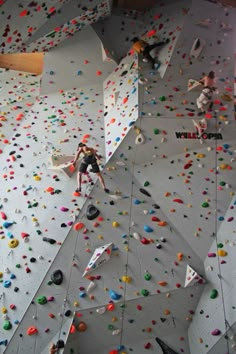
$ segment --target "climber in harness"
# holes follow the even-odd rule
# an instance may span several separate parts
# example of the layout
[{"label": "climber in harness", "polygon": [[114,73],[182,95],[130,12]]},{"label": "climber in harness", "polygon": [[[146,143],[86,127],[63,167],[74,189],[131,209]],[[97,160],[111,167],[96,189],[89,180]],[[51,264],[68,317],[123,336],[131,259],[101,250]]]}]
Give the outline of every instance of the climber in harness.
[{"label": "climber in harness", "polygon": [[79,158],[82,153],[83,157],[79,167],[77,179],[78,183],[78,187],[75,192],[80,192],[81,190],[82,174],[86,174],[88,166],[91,165],[92,169],[91,172],[96,173],[103,188],[106,193],[109,193],[109,189],[105,188],[105,183],[98,164],[99,157],[94,149],[90,147],[83,143],[79,143],[77,152],[73,161],[72,164],[75,167],[76,162]]}]

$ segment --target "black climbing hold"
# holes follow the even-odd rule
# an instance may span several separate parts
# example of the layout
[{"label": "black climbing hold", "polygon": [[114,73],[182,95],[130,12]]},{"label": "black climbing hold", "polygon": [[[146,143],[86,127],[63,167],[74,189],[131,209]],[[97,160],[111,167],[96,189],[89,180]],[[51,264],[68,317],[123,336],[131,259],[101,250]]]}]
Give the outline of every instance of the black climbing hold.
[{"label": "black climbing hold", "polygon": [[34,263],[36,262],[36,258],[32,257],[31,259],[30,257],[30,262],[33,263]]},{"label": "black climbing hold", "polygon": [[110,205],[114,205],[115,204],[114,201],[110,201],[109,203]]},{"label": "black climbing hold", "polygon": [[120,76],[122,77],[126,75],[128,72],[127,70],[126,70],[122,72]]},{"label": "black climbing hold", "polygon": [[142,188],[140,188],[139,191],[145,195],[149,197],[151,197],[151,194],[146,190]]},{"label": "black climbing hold", "polygon": [[61,270],[57,270],[53,272],[51,276],[51,278],[52,282],[56,285],[61,285],[63,281],[63,274]]},{"label": "black climbing hold", "polygon": [[55,244],[56,242],[56,240],[50,238],[44,237],[43,236],[43,241],[47,242],[51,244]]},{"label": "black climbing hold", "polygon": [[154,204],[152,205],[154,209],[160,209],[160,206],[156,204]]},{"label": "black climbing hold", "polygon": [[160,319],[163,324],[166,320],[166,318],[160,318]]},{"label": "black climbing hold", "polygon": [[88,220],[92,220],[96,218],[100,213],[100,212],[93,204],[89,204],[87,208],[86,215],[86,216]]},{"label": "black climbing hold", "polygon": [[64,314],[64,316],[69,317],[71,314],[71,310],[67,310]]},{"label": "black climbing hold", "polygon": [[56,347],[59,349],[64,348],[64,341],[60,339],[59,339],[56,344]]},{"label": "black climbing hold", "polygon": [[157,343],[158,343],[162,350],[162,353],[165,354],[177,354],[177,352],[172,349],[161,340],[157,337],[155,339]]}]

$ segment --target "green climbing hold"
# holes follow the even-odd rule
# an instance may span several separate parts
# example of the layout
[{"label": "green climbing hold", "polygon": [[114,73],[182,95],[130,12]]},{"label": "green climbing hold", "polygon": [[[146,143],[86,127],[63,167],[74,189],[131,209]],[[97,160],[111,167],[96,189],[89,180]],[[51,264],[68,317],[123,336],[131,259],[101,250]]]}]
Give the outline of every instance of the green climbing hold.
[{"label": "green climbing hold", "polygon": [[147,181],[144,182],[144,187],[146,187],[150,185],[151,184]]},{"label": "green climbing hold", "polygon": [[37,303],[41,305],[43,305],[47,303],[47,298],[45,296],[41,296],[37,298]]},{"label": "green climbing hold", "polygon": [[149,295],[149,291],[146,289],[142,289],[141,291],[141,295],[145,297]]},{"label": "green climbing hold", "polygon": [[166,100],[166,97],[164,96],[160,96],[159,98],[160,102],[161,100],[162,102]]},{"label": "green climbing hold", "polygon": [[154,128],[153,131],[154,134],[157,135],[161,132],[160,131],[158,128]]},{"label": "green climbing hold", "polygon": [[115,327],[111,324],[108,325],[108,330],[113,330],[114,328]]},{"label": "green climbing hold", "polygon": [[217,248],[223,248],[224,245],[222,243],[218,243],[217,246]]},{"label": "green climbing hold", "polygon": [[9,320],[5,320],[3,323],[3,329],[6,330],[10,330],[12,327],[12,325],[10,321]]},{"label": "green climbing hold", "polygon": [[16,268],[21,268],[21,265],[20,264],[16,264]]},{"label": "green climbing hold", "polygon": [[144,276],[144,279],[148,281],[151,280],[152,277],[150,273],[146,272]]},{"label": "green climbing hold", "polygon": [[208,202],[204,202],[202,205],[203,208],[205,208],[209,207],[209,203]]},{"label": "green climbing hold", "polygon": [[220,181],[219,184],[221,186],[225,186],[226,183],[224,181]]},{"label": "green climbing hold", "polygon": [[216,289],[212,289],[211,294],[210,292],[210,297],[211,299],[215,299],[218,295],[218,291]]}]

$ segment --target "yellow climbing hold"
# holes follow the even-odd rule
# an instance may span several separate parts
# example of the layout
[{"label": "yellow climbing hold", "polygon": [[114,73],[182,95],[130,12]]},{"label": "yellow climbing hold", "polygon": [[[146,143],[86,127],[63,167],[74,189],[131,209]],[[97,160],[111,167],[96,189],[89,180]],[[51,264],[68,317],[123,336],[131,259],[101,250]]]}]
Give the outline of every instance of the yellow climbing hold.
[{"label": "yellow climbing hold", "polygon": [[128,283],[128,284],[131,283],[132,279],[130,276],[126,275],[123,275],[125,276],[121,276],[123,277],[121,278],[123,282]]},{"label": "yellow climbing hold", "polygon": [[117,221],[113,221],[112,224],[113,228],[114,226],[115,228],[119,226],[119,223]]},{"label": "yellow climbing hold", "polygon": [[8,312],[6,307],[2,307],[1,310],[2,313],[5,314]]},{"label": "yellow climbing hold", "polygon": [[75,307],[79,307],[79,302],[78,301],[74,301],[73,306]]},{"label": "yellow climbing hold", "polygon": [[198,158],[204,158],[205,156],[205,154],[199,153],[195,156]]},{"label": "yellow climbing hold", "polygon": [[218,256],[223,257],[227,256],[227,252],[225,250],[221,249],[217,250],[217,252]]},{"label": "yellow climbing hold", "polygon": [[41,177],[37,175],[33,176],[33,179],[36,181],[40,181],[41,179]]},{"label": "yellow climbing hold", "polygon": [[0,278],[4,277],[3,276],[3,272],[0,272]]},{"label": "yellow climbing hold", "polygon": [[100,240],[103,240],[103,235],[99,235],[96,237]]},{"label": "yellow climbing hold", "polygon": [[227,168],[227,164],[222,164],[218,167],[223,170]]},{"label": "yellow climbing hold", "polygon": [[17,239],[12,239],[8,242],[8,246],[11,248],[16,248],[18,246],[19,242]]}]

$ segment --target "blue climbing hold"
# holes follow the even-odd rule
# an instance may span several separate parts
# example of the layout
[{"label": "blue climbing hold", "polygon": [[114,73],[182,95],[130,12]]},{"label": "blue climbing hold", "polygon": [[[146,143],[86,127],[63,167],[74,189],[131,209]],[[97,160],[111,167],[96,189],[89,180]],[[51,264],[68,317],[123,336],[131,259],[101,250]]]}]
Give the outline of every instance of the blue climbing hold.
[{"label": "blue climbing hold", "polygon": [[136,199],[134,199],[133,203],[136,205],[138,205],[142,202],[140,200]]},{"label": "blue climbing hold", "polygon": [[11,281],[7,280],[3,282],[3,285],[5,288],[9,288],[11,285]]},{"label": "blue climbing hold", "polygon": [[223,148],[226,149],[228,149],[230,147],[229,144],[223,144]]},{"label": "blue climbing hold", "polygon": [[219,221],[223,221],[224,219],[224,217],[223,216],[219,216],[218,219]]},{"label": "blue climbing hold", "polygon": [[15,222],[11,222],[5,221],[5,223],[4,221],[2,225],[4,228],[8,228],[14,224],[15,224]]},{"label": "blue climbing hold", "polygon": [[118,300],[123,296],[119,294],[112,290],[109,290],[109,294],[112,300]]},{"label": "blue climbing hold", "polygon": [[143,227],[145,232],[149,233],[152,232],[153,232],[153,230],[150,226],[146,225],[143,226],[145,227]]}]

